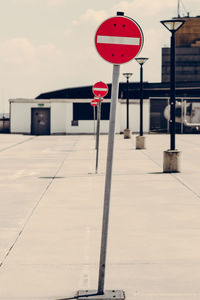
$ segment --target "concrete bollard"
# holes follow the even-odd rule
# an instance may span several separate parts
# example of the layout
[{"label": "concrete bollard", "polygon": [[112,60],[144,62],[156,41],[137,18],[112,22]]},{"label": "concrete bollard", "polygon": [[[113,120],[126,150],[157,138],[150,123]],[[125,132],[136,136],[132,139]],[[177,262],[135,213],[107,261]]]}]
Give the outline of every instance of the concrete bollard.
[{"label": "concrete bollard", "polygon": [[180,154],[181,152],[177,150],[168,150],[163,152],[164,153],[163,164],[163,173],[171,173],[180,172]]},{"label": "concrete bollard", "polygon": [[131,133],[130,129],[124,129],[124,139],[130,139],[131,137]]},{"label": "concrete bollard", "polygon": [[145,137],[143,136],[136,136],[136,149],[145,149],[146,148],[145,141]]}]

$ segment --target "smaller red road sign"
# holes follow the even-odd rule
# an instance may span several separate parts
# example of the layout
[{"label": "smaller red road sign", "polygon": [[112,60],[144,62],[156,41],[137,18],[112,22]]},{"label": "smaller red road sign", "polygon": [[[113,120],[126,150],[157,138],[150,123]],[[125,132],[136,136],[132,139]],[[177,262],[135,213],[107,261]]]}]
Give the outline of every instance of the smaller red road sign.
[{"label": "smaller red road sign", "polygon": [[97,106],[97,101],[96,100],[92,100],[90,104],[92,104],[90,105],[94,107]]},{"label": "smaller red road sign", "polygon": [[95,100],[98,104],[99,100],[99,98],[102,103],[103,99],[102,97],[101,97],[94,97],[94,102]]},{"label": "smaller red road sign", "polygon": [[131,60],[139,53],[142,48],[143,44],[143,33],[139,25],[132,19],[126,16],[121,16],[117,15],[119,16],[112,17],[106,20],[101,24],[97,30],[95,37],[95,45],[98,52],[102,58],[111,63],[116,64],[120,64],[125,63]]},{"label": "smaller red road sign", "polygon": [[93,87],[92,86],[92,91],[95,96],[99,98],[103,98],[108,92],[108,87],[105,83],[100,81],[100,82],[95,83]]}]

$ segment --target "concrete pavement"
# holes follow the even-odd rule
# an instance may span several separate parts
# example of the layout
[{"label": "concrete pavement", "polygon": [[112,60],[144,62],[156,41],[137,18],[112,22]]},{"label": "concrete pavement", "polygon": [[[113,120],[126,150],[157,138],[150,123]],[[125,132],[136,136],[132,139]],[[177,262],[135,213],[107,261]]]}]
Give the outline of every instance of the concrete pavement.
[{"label": "concrete pavement", "polygon": [[[78,289],[97,289],[97,284],[105,173],[107,136],[100,136],[100,150],[99,173],[95,175],[95,142],[93,136],[46,136],[0,135],[0,264],[0,299],[10,300],[25,299],[62,299],[74,296]],[[147,150],[135,150],[135,134],[131,139],[124,140],[122,135],[116,135],[112,188],[105,289],[124,289],[127,299],[151,300],[200,299],[200,174],[199,161],[200,135],[177,135],[177,147],[182,153],[181,166],[182,172],[175,174],[162,174],[163,151],[169,149],[169,135],[146,135]]]}]

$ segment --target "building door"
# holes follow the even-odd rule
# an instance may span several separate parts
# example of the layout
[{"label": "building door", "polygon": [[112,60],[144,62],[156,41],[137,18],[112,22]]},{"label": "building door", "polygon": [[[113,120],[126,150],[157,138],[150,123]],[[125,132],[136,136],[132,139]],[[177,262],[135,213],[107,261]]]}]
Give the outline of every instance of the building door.
[{"label": "building door", "polygon": [[32,108],[31,111],[31,134],[34,135],[50,135],[50,108]]}]

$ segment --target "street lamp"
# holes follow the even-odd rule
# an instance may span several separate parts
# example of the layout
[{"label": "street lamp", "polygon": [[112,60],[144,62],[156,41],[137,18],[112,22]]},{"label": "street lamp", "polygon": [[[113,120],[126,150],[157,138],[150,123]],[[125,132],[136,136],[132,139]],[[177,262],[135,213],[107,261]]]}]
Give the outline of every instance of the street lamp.
[{"label": "street lamp", "polygon": [[124,138],[126,139],[131,137],[130,133],[129,124],[129,96],[128,92],[129,86],[129,78],[134,74],[132,73],[123,73],[123,76],[127,79],[126,92],[127,99],[126,102],[127,106],[126,104],[127,108],[127,116],[126,120],[127,122],[126,129],[124,131]]},{"label": "street lamp", "polygon": [[140,136],[143,136],[143,67],[144,63],[148,60],[148,58],[138,57],[140,58],[135,58],[135,59],[140,65]]},{"label": "street lamp", "polygon": [[168,20],[160,21],[171,33],[170,54],[170,150],[164,152],[164,172],[177,172],[178,170],[178,160],[179,152],[175,150],[175,106],[176,102],[175,89],[175,33],[185,22],[185,20],[179,19],[171,19],[173,20]]}]

